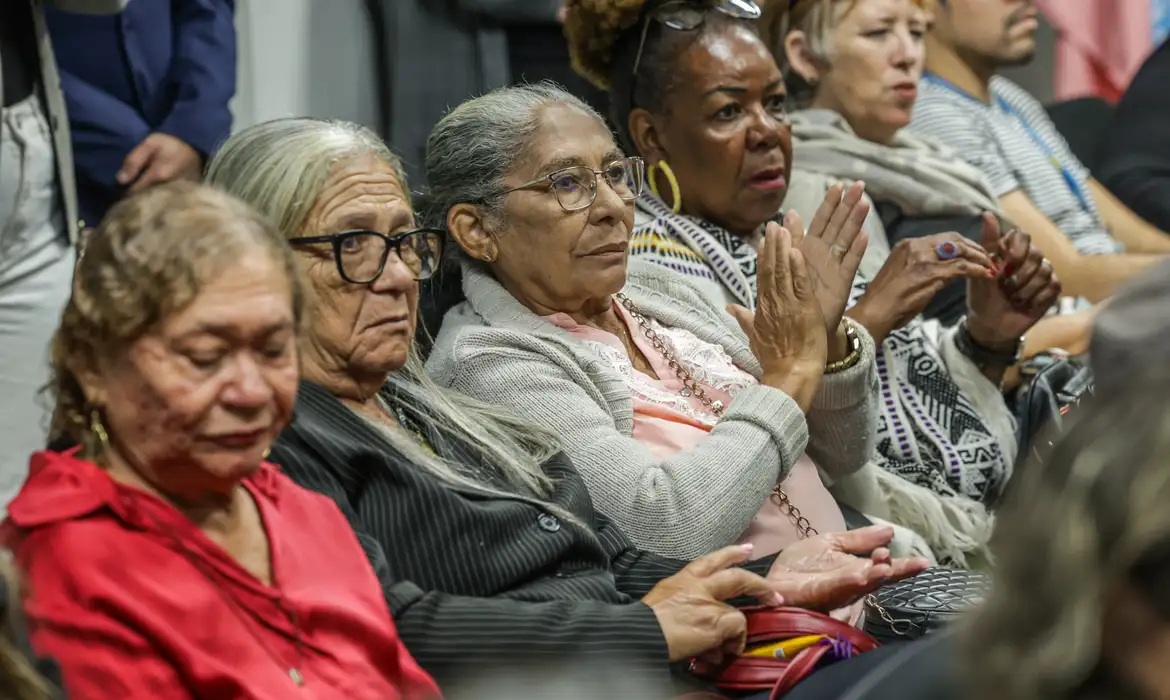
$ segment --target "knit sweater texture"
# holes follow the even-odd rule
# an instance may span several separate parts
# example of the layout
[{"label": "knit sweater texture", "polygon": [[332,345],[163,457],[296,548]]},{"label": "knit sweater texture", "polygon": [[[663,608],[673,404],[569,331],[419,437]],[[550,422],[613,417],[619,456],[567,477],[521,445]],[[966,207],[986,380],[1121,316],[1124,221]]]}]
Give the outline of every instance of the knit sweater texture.
[{"label": "knit sweater texture", "polygon": [[[582,473],[599,510],[615,520],[638,546],[665,556],[693,558],[737,541],[776,484],[784,479],[797,458],[806,451],[829,478],[845,476],[863,467],[872,456],[877,420],[877,381],[872,338],[861,332],[861,360],[852,368],[823,378],[807,418],[792,398],[763,384],[740,391],[701,446],[662,459],[654,458],[649,447],[633,439],[633,401],[624,379],[586,344],[527,309],[482,268],[468,263],[462,271],[466,300],[447,314],[426,366],[436,381],[480,399],[510,408],[520,416],[557,433],[577,469]],[[651,263],[631,261],[624,291],[640,312],[664,325],[688,330],[701,340],[722,346],[737,365],[759,379],[762,370],[738,324],[681,276]]]}]

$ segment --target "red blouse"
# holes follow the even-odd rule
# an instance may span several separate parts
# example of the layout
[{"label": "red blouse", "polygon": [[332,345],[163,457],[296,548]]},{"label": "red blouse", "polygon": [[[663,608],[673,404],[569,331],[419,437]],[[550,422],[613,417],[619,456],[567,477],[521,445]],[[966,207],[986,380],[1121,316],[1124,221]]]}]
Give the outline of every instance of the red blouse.
[{"label": "red blouse", "polygon": [[299,487],[268,463],[243,483],[257,504],[270,541],[272,586],[264,586],[176,509],[151,494],[116,483],[97,466],[67,453],[42,452],[32,457],[30,477],[10,507],[4,534],[26,576],[28,593],[26,605],[35,650],[59,662],[69,696],[89,700],[191,700],[197,698],[268,700],[420,700],[440,697],[438,688],[400,643],[379,584],[350,526],[331,500]]}]

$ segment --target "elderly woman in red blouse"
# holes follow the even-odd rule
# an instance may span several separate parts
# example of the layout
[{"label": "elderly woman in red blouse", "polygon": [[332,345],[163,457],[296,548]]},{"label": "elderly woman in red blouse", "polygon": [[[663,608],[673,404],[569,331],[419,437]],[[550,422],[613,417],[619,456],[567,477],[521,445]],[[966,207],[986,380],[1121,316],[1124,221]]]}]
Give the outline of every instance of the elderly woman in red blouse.
[{"label": "elderly woman in red blouse", "polygon": [[54,436],[82,446],[34,455],[28,480],[10,508],[4,534],[28,580],[27,609],[35,651],[58,661],[69,696],[89,700],[251,699],[437,699],[439,691],[400,643],[379,585],[348,522],[331,500],[296,486],[262,458],[292,414],[298,379],[296,332],[303,305],[291,254],[267,222],[230,196],[194,184],[174,184],[147,191],[118,204],[107,217],[78,266],[73,291],[53,345]]}]

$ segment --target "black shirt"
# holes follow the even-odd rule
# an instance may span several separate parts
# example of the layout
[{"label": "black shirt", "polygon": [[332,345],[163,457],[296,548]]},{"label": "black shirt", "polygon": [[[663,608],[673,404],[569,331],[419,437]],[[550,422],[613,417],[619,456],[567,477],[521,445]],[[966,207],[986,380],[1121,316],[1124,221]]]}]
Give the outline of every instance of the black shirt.
[{"label": "black shirt", "polygon": [[1127,206],[1140,216],[1163,231],[1170,231],[1170,99],[1170,40],[1167,40],[1145,63],[1119,103],[1110,124],[1102,138],[1099,153],[1099,168],[1093,174]]},{"label": "black shirt", "polygon": [[[442,687],[498,669],[544,668],[557,664],[623,663],[625,671],[654,685],[670,683],[666,642],[654,612],[638,600],[661,580],[679,571],[686,563],[637,550],[613,523],[595,511],[583,480],[563,453],[543,465],[556,488],[548,500],[575,518],[565,521],[531,497],[505,498],[450,486],[404,459],[377,431],[320,386],[304,381],[299,390],[294,420],[274,444],[270,459],[296,482],[332,498],[352,524],[381,582],[402,640],[418,662]],[[475,449],[454,443],[415,415],[408,415],[438,453],[455,464],[476,465]],[[744,567],[765,574],[773,558],[768,557]]]},{"label": "black shirt", "polygon": [[38,63],[36,45],[36,34],[29,0],[0,0],[0,78],[3,84],[2,105],[8,107],[23,100],[32,94],[38,82]]}]

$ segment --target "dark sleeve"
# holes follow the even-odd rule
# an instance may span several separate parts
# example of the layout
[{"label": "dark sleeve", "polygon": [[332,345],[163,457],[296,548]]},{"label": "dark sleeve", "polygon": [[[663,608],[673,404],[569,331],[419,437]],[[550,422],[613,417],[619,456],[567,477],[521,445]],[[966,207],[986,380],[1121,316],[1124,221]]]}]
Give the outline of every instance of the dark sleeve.
[{"label": "dark sleeve", "polygon": [[1170,92],[1165,88],[1170,82],[1170,41],[1166,41],[1145,63],[1119,103],[1110,124],[1104,133],[1098,154],[1098,169],[1094,174],[1118,199],[1142,218],[1164,231],[1170,231],[1170,124],[1165,120],[1170,107]]},{"label": "dark sleeve", "polygon": [[[610,558],[610,565],[620,591],[634,598],[642,598],[661,580],[677,573],[690,562],[684,560],[662,557],[637,548],[627,539],[618,526],[602,514],[596,514],[595,519],[596,532]],[[775,554],[743,564],[743,568],[761,575],[766,575],[775,559]],[[736,604],[754,604],[752,600],[735,600]]]},{"label": "dark sleeve", "polygon": [[300,484],[334,500],[352,526],[379,579],[402,640],[420,665],[443,686],[488,669],[548,666],[571,659],[619,663],[653,683],[668,683],[668,649],[654,612],[641,603],[618,605],[586,600],[531,602],[502,598],[475,598],[424,590],[393,572],[381,542],[364,530],[360,511],[351,503],[341,484],[317,463],[316,455],[287,434],[273,447],[271,459]]},{"label": "dark sleeve", "polygon": [[168,78],[176,97],[168,115],[157,131],[178,137],[207,158],[229,134],[232,120],[228,104],[236,90],[237,46],[234,22],[235,0],[183,0],[174,4],[173,27],[175,46]]}]

